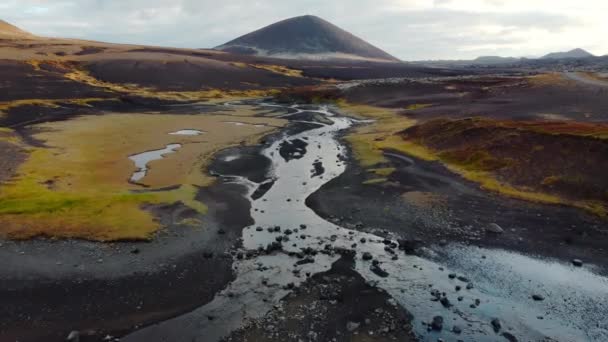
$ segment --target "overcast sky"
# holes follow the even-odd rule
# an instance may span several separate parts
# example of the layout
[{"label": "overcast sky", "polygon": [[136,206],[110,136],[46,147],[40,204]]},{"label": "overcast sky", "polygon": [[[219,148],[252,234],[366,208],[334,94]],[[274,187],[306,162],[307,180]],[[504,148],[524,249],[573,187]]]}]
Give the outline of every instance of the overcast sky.
[{"label": "overcast sky", "polygon": [[404,60],[473,58],[482,55],[533,56],[580,47],[599,55],[608,54],[608,1],[604,0],[270,0],[264,1],[246,0],[0,0],[0,18],[36,34],[49,36],[83,38],[102,41],[197,48],[217,46],[241,35],[282,19],[305,14],[317,15],[335,24]]}]

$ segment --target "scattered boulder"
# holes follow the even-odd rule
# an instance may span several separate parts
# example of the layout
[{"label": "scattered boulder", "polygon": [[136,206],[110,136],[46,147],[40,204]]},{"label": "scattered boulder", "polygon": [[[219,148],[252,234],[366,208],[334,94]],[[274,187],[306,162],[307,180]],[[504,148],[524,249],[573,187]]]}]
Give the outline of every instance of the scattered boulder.
[{"label": "scattered boulder", "polygon": [[368,252],[364,252],[362,256],[362,259],[368,261],[373,259],[373,258],[372,254]]},{"label": "scattered boulder", "polygon": [[370,268],[372,272],[380,277],[385,278],[390,274],[383,269],[377,264],[375,264],[370,267]]},{"label": "scattered boulder", "polygon": [[573,265],[577,267],[582,267],[583,265],[583,261],[579,259],[573,259],[572,262]]},{"label": "scattered boulder", "polygon": [[441,331],[443,328],[443,324],[444,320],[442,316],[435,316],[432,321],[431,324],[431,326],[432,330],[439,331]]},{"label": "scattered boulder", "polygon": [[517,338],[512,334],[508,332],[504,332],[501,336],[503,337],[510,342],[518,342]]},{"label": "scattered boulder", "polygon": [[349,332],[353,332],[359,328],[360,324],[361,323],[351,322],[349,321],[346,326],[346,327]]},{"label": "scattered boulder", "polygon": [[537,294],[533,294],[535,295],[532,295],[532,299],[536,301],[543,301],[545,298],[541,295]]},{"label": "scattered boulder", "polygon": [[491,223],[486,227],[486,231],[496,234],[500,234],[504,233],[504,229],[502,227],[495,223]]},{"label": "scattered boulder", "polygon": [[462,333],[462,329],[457,325],[455,325],[454,327],[453,325],[452,332],[456,334],[460,334]]},{"label": "scattered boulder", "polygon": [[446,308],[450,308],[452,305],[448,298],[447,297],[443,297],[440,299],[440,303]]},{"label": "scattered boulder", "polygon": [[79,331],[71,331],[68,335],[66,339],[66,341],[71,342],[79,342],[80,340],[80,335]]},{"label": "scattered boulder", "polygon": [[491,324],[495,332],[498,333],[501,329],[501,323],[499,319],[498,318],[494,318],[493,320],[492,318]]}]

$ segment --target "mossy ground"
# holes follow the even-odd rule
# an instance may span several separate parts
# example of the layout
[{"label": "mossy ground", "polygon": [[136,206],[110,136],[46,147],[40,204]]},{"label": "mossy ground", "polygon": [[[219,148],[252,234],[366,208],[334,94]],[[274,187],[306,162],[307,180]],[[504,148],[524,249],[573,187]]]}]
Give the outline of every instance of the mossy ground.
[{"label": "mossy ground", "polygon": [[[205,204],[194,200],[199,188],[213,182],[204,169],[207,161],[217,150],[242,142],[252,142],[285,122],[279,119],[240,117],[238,121],[255,124],[268,124],[262,128],[251,125],[237,126],[228,122],[234,120],[233,116],[219,115],[111,114],[107,115],[81,117],[66,121],[41,124],[33,127],[40,132],[33,137],[46,143],[46,147],[29,148],[27,160],[18,168],[17,175],[0,187],[0,234],[11,239],[24,239],[40,236],[63,238],[77,238],[102,241],[149,239],[161,227],[153,215],[142,208],[147,204],[173,203],[180,202],[202,213],[206,211]],[[132,154],[161,148],[171,143],[181,143],[183,148],[163,159],[148,163],[150,170],[142,182],[147,188],[127,182],[136,167],[128,158]],[[167,134],[181,129],[198,129],[207,132],[202,136],[176,136]],[[144,192],[140,190],[160,189],[170,187],[175,190]]]},{"label": "mossy ground", "polygon": [[[367,125],[358,127],[350,134],[346,138],[352,147],[354,155],[361,166],[374,175],[365,184],[382,184],[390,173],[385,167],[387,160],[383,155],[384,151],[397,151],[427,161],[439,161],[452,171],[468,180],[479,184],[483,189],[511,197],[535,202],[544,203],[566,205],[580,208],[601,216],[606,216],[606,206],[600,202],[591,200],[574,200],[543,192],[538,189],[520,186],[516,187],[504,181],[499,180],[494,171],[508,165],[513,161],[503,158],[497,158],[486,151],[473,151],[465,156],[459,155],[455,152],[435,150],[420,141],[405,138],[399,133],[406,129],[416,125],[415,121],[402,115],[396,110],[352,104],[342,100],[337,102],[340,108],[346,113],[355,117],[375,120]],[[504,127],[529,130],[545,134],[568,134],[605,139],[607,126],[593,124],[569,122],[554,122],[550,123],[542,122],[524,123],[505,121],[498,125]],[[552,75],[534,81],[545,82],[554,82],[558,79]],[[383,170],[379,175],[377,170]]]}]

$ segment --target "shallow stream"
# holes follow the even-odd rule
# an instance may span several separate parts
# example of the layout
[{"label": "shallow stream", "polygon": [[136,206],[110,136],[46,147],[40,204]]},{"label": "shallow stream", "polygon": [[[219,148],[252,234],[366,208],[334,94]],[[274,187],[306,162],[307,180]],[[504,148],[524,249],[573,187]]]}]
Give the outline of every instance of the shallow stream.
[{"label": "shallow stream", "polygon": [[[553,260],[547,260],[501,250],[492,250],[455,244],[425,250],[422,256],[410,256],[398,250],[387,252],[384,238],[338,226],[321,218],[305,205],[305,199],[325,184],[345,171],[345,147],[336,135],[354,125],[353,119],[336,115],[328,106],[306,107],[271,105],[275,111],[287,111],[283,116],[307,114],[324,117],[323,122],[316,122],[312,129],[282,136],[261,152],[273,162],[267,182],[274,182],[262,196],[250,197],[260,185],[238,176],[224,175],[225,182],[236,182],[247,187],[252,206],[251,214],[255,224],[243,230],[243,253],[264,248],[281,238],[282,251],[249,259],[235,258],[236,280],[206,305],[190,313],[136,332],[126,337],[125,341],[216,341],[240,327],[249,320],[262,317],[294,287],[306,280],[307,275],[327,271],[338,257],[319,253],[314,256],[314,262],[296,265],[300,258],[288,256],[288,252],[301,252],[304,247],[322,251],[325,247],[351,249],[356,252],[355,270],[368,281],[385,290],[414,316],[413,326],[422,341],[437,341],[439,337],[447,341],[507,341],[512,335],[520,341],[551,339],[559,341],[608,341],[608,279],[595,274],[592,265],[579,268]],[[372,270],[371,262],[361,259],[365,252],[370,253],[388,275],[384,278]],[[442,316],[445,322],[443,331],[427,331],[427,324],[435,316]],[[491,322],[496,318],[500,319],[501,329],[497,332]],[[435,290],[448,300],[434,300]],[[225,158],[225,162],[239,160],[236,155]],[[541,295],[544,300],[534,301],[532,295]],[[451,330],[457,325],[462,332],[457,334]]]}]

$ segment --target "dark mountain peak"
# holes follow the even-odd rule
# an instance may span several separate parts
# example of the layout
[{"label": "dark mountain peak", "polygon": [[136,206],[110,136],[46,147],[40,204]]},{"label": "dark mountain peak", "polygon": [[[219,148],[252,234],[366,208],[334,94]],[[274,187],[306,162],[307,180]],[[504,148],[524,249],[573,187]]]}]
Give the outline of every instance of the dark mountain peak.
[{"label": "dark mountain peak", "polygon": [[305,15],[280,21],[240,37],[216,48],[222,50],[234,53],[297,59],[353,59],[391,61],[397,61],[397,59],[389,54],[323,19],[313,15]]},{"label": "dark mountain peak", "polygon": [[585,58],[594,57],[594,55],[585,50],[580,48],[578,48],[565,52],[557,52],[548,54],[542,57],[544,59],[557,59],[580,58]]}]

